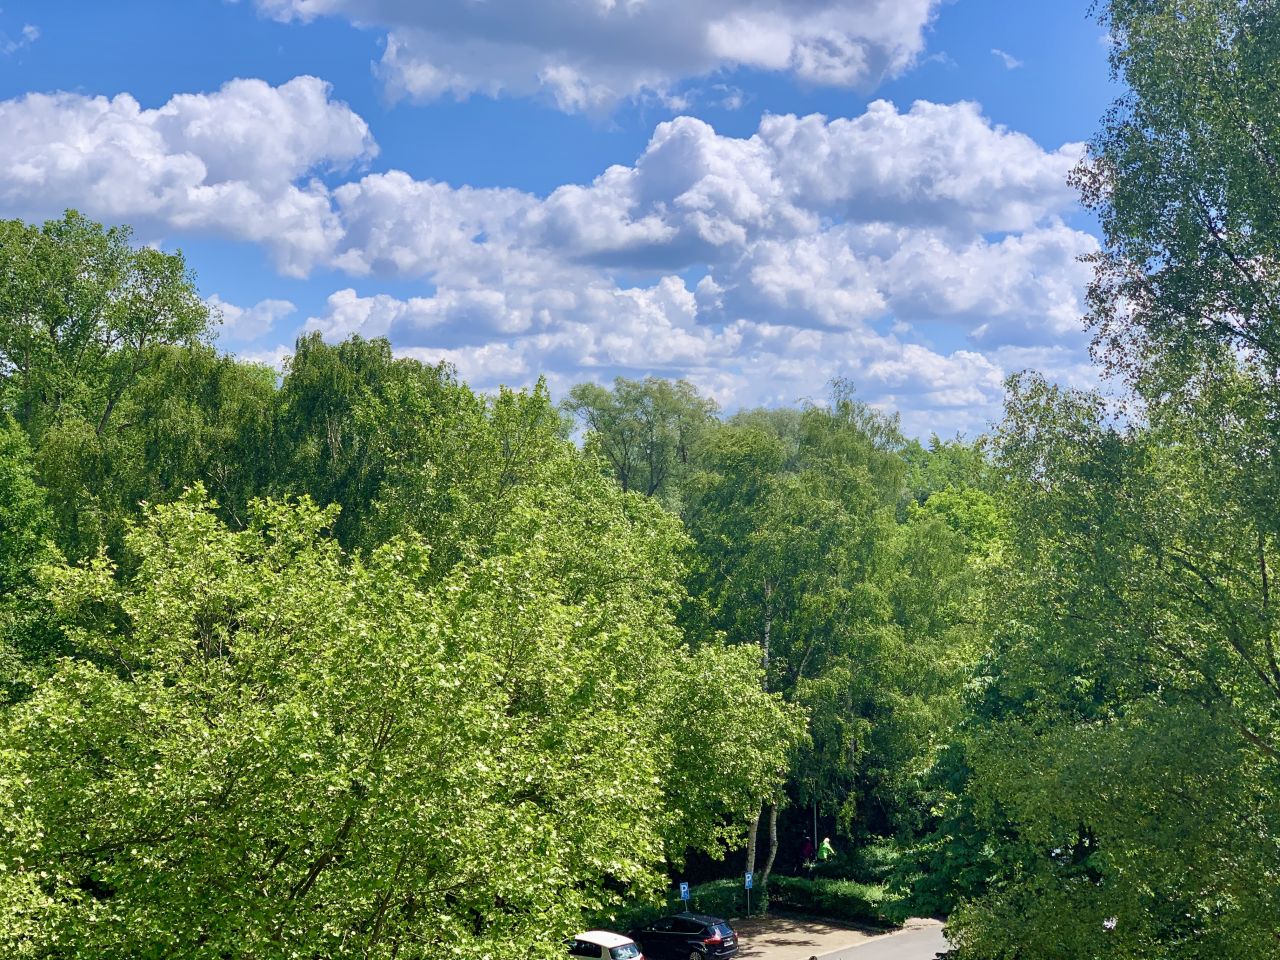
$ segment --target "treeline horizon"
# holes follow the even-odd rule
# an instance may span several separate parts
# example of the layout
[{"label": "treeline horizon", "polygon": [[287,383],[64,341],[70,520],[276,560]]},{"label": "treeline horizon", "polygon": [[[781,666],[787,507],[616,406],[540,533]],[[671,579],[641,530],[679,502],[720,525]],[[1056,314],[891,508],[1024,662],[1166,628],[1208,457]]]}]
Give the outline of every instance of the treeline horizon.
[{"label": "treeline horizon", "polygon": [[725,419],[689,383],[651,379],[579,386],[557,407],[544,387],[479,395],[446,366],[395,357],[387,340],[301,338],[282,375],[214,349],[211,317],[181,256],[133,246],[128,228],[106,228],[71,213],[46,225],[0,222],[0,351],[5,361],[0,450],[0,528],[5,546],[0,744],[14,774],[0,785],[7,815],[1,855],[6,947],[35,956],[125,949],[133,953],[342,948],[470,955],[504,946],[553,955],[584,918],[656,896],[692,853],[717,859],[746,842],[764,888],[775,863],[780,809],[810,805],[853,841],[918,829],[926,759],[959,714],[959,678],[973,647],[961,606],[996,537],[993,500],[978,486],[988,464],[972,445],[908,443],[892,419],[858,402],[838,383],[826,405],[742,412]]}]

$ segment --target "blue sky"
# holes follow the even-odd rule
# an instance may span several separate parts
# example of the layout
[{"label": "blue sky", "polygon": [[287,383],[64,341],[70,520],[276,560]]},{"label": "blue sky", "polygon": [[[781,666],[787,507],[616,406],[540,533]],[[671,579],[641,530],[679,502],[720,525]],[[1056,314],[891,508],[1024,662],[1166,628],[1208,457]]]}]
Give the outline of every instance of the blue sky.
[{"label": "blue sky", "polygon": [[0,8],[0,167],[0,216],[49,217],[72,205],[103,221],[134,223],[140,240],[183,249],[225,322],[219,344],[243,357],[279,364],[300,330],[389,337],[401,353],[451,361],[479,388],[546,377],[557,391],[579,380],[655,374],[689,377],[730,408],[819,397],[831,376],[849,377],[865,399],[901,411],[910,433],[977,431],[998,414],[1002,376],[1030,365],[1073,385],[1092,381],[1079,319],[1094,226],[1062,182],[1112,97],[1103,35],[1082,2],[1031,4],[1006,0],[693,0],[269,0],[97,3],[44,0]]}]

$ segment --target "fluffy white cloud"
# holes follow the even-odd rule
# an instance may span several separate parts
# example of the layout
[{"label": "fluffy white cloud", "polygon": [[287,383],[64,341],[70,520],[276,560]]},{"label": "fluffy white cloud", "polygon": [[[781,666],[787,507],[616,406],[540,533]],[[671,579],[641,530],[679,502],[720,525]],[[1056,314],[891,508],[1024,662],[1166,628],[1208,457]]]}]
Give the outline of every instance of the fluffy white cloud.
[{"label": "fluffy white cloud", "polygon": [[727,405],[784,403],[821,393],[828,378],[847,375],[874,402],[903,410],[912,431],[971,429],[998,415],[1002,378],[1025,360],[1041,361],[1077,380],[1082,370],[1081,293],[1089,272],[1078,258],[1096,248],[1096,240],[1062,222],[1075,203],[1064,179],[1079,156],[1078,144],[1046,152],[1027,137],[991,125],[972,104],[917,104],[907,113],[878,102],[856,119],[766,117],[752,138],[724,138],[703,122],[686,116],[660,125],[634,165],[611,167],[588,185],[564,185],[543,199],[512,191],[456,189],[395,173],[371,175],[336,190],[337,206],[347,230],[336,260],[355,274],[422,275],[435,285],[433,294],[405,299],[340,290],[307,325],[335,338],[354,333],[387,336],[402,350],[428,360],[448,359],[479,386],[528,381],[543,373],[562,388],[578,380],[654,372],[691,377]]},{"label": "fluffy white cloud", "polygon": [[205,230],[262,243],[272,250],[281,268],[290,273],[304,273],[340,239],[341,227],[324,184],[307,176],[324,171],[340,171],[371,158],[377,151],[365,122],[345,105],[331,100],[327,83],[304,75],[275,88],[260,80],[232,80],[214,93],[177,95],[157,109],[143,109],[132,96],[90,97],[70,93],[32,94],[0,104],[0,204],[14,214],[38,219],[72,205],[97,218],[130,221],[145,232]]},{"label": "fluffy white cloud", "polygon": [[[554,382],[652,372],[690,376],[727,404],[786,402],[820,393],[830,376],[850,376],[869,400],[903,407],[913,430],[970,428],[996,413],[1003,373],[1032,363],[1073,383],[1088,375],[1079,320],[1088,268],[1078,261],[1097,241],[1063,222],[1076,203],[1064,180],[1082,148],[1070,143],[1052,151],[988,121],[974,104],[915,104],[906,112],[879,101],[855,118],[766,116],[750,138],[723,137],[702,120],[684,116],[659,125],[635,163],[610,167],[588,184],[565,184],[543,198],[517,190],[456,187],[391,170],[326,183],[317,176],[368,161],[376,152],[366,124],[312,77],[277,86],[237,80],[212,94],[178,96],[152,111],[130,99],[32,95],[0,104],[0,207],[6,215],[52,215],[68,204],[104,219],[136,223],[147,237],[170,231],[212,232],[264,245],[285,272],[301,274],[318,267],[343,271],[371,285],[386,277],[423,284],[423,295],[402,297],[340,289],[306,324],[328,336],[388,336],[400,351],[454,362],[481,387],[549,374]],[[252,344],[290,315],[292,304],[267,300],[246,309],[211,298],[222,309],[231,341]]]},{"label": "fluffy white cloud", "polygon": [[278,344],[274,348],[246,351],[237,351],[236,356],[242,362],[258,364],[270,367],[282,373],[294,352],[292,345]]},{"label": "fluffy white cloud", "polygon": [[1041,228],[1007,236],[995,243],[979,238],[957,246],[935,233],[901,231],[893,254],[879,265],[892,312],[900,319],[951,317],[964,323],[974,343],[981,346],[1069,341],[1078,346],[1083,340],[1081,293],[1092,272],[1080,258],[1097,250],[1096,238],[1054,221]]},{"label": "fluffy white cloud", "polygon": [[858,118],[829,120],[821,116],[764,116],[756,134],[746,140],[720,136],[705,122],[686,116],[660,124],[634,167],[613,166],[588,186],[567,185],[552,193],[533,216],[545,232],[545,242],[582,259],[600,263],[684,267],[737,254],[761,237],[791,239],[819,234],[828,223],[886,223],[959,235],[1026,230],[1075,204],[1065,177],[1081,156],[1082,145],[1069,143],[1050,153],[1024,135],[992,125],[972,102],[945,106],[919,101],[905,114],[886,101],[876,101]]},{"label": "fluffy white cloud", "polygon": [[543,199],[508,190],[457,189],[395,173],[371,175],[336,189],[335,201],[346,230],[334,261],[357,275],[424,276],[435,285],[431,295],[405,299],[340,290],[307,325],[335,338],[354,333],[388,336],[401,350],[426,360],[449,360],[479,386],[527,382],[544,373],[560,388],[581,379],[656,373],[689,376],[727,405],[787,403],[818,394],[831,376],[850,376],[869,400],[903,411],[912,431],[971,429],[998,415],[1004,374],[1035,364],[1074,383],[1089,376],[1079,319],[1088,269],[1078,258],[1096,248],[1095,238],[1063,224],[1075,204],[1064,179],[1081,154],[1079,144],[1046,151],[1025,136],[991,125],[975,105],[917,103],[906,113],[879,101],[857,118],[767,116],[752,138],[723,137],[703,121],[684,116],[660,125],[634,165],[611,167],[587,185],[564,185]]},{"label": "fluffy white cloud", "polygon": [[223,341],[232,340],[240,342],[250,342],[261,338],[273,330],[279,322],[297,312],[295,305],[288,300],[264,299],[249,307],[238,306],[223,299],[214,293],[205,300],[211,311],[222,320],[218,333]]},{"label": "fluffy white cloud", "polygon": [[343,224],[343,234],[332,255],[332,264],[356,275],[372,273],[408,276],[430,275],[451,265],[476,273],[492,260],[499,246],[515,244],[514,227],[538,205],[535,198],[518,190],[454,188],[447,184],[419,181],[400,171],[367,175],[358,181],[341,185],[334,192],[334,200]]},{"label": "fluffy white cloud", "polygon": [[779,173],[801,205],[848,219],[889,221],[991,231],[1024,230],[1048,213],[1073,206],[1075,197],[1066,184],[1066,175],[1082,156],[1083,144],[1067,144],[1050,153],[1025,135],[991,124],[974,102],[941,105],[919,100],[904,114],[887,101],[875,101],[858,118],[827,121],[821,117],[765,116],[757,135],[773,153]]},{"label": "fluffy white cloud", "polygon": [[538,0],[433,0],[427,4],[399,0],[258,0],[259,10],[278,19],[307,21],[320,16],[337,16],[387,30],[385,53],[378,69],[393,94],[423,99],[444,96],[547,94],[564,110],[605,109],[620,99],[645,94],[667,97],[680,80],[738,67],[789,73],[810,84],[869,87],[909,66],[924,48],[924,31],[942,0]]},{"label": "fluffy white cloud", "polygon": [[802,328],[760,319],[739,319],[719,328],[699,323],[697,297],[679,277],[669,276],[646,288],[590,287],[565,311],[533,323],[520,334],[459,343],[448,305],[439,297],[400,300],[382,295],[362,298],[349,289],[332,294],[324,312],[307,323],[328,335],[388,335],[401,344],[400,352],[432,363],[447,360],[474,386],[488,390],[500,384],[527,384],[544,374],[558,392],[581,380],[653,373],[688,377],[728,407],[762,404],[787,404],[823,395],[827,381],[836,376],[851,377],[863,397],[889,410],[902,410],[908,431],[921,434],[978,428],[998,415],[1005,366],[976,350],[939,351],[860,328],[835,331]]}]

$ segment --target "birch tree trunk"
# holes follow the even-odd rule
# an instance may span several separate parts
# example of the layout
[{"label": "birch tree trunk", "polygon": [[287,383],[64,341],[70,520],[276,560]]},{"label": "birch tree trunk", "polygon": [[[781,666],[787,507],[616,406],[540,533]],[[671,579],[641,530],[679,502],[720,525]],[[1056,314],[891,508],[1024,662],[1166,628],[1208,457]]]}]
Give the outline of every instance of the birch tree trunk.
[{"label": "birch tree trunk", "polygon": [[[763,585],[765,601],[762,642],[762,666],[764,673],[762,684],[763,690],[768,691],[768,672],[770,657],[771,630],[773,618],[772,603],[772,583],[767,578]],[[749,825],[746,871],[754,875],[756,862],[756,852],[759,823],[763,808],[762,803]],[[772,865],[772,855],[769,859],[769,864]],[[776,819],[776,806],[773,810]],[[773,827],[776,831],[776,822]]]},{"label": "birch tree trunk", "polygon": [[762,808],[759,808],[749,825],[747,843],[747,848],[746,871],[753,874],[755,871],[756,851],[758,831],[759,824]]},{"label": "birch tree trunk", "polygon": [[760,887],[766,888],[775,860],[779,845],[778,834],[778,805],[776,801],[770,805],[769,824],[769,852],[761,878]]}]

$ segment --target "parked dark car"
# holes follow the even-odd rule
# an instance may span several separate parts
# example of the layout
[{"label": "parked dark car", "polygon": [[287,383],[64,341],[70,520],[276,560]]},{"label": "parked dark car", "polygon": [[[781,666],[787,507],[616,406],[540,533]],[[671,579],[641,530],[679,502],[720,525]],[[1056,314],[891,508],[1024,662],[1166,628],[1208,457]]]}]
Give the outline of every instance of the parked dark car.
[{"label": "parked dark car", "polygon": [[661,918],[646,926],[629,932],[629,936],[641,946],[646,956],[654,960],[723,960],[734,956],[738,950],[738,936],[726,920],[707,915],[686,912]]}]

